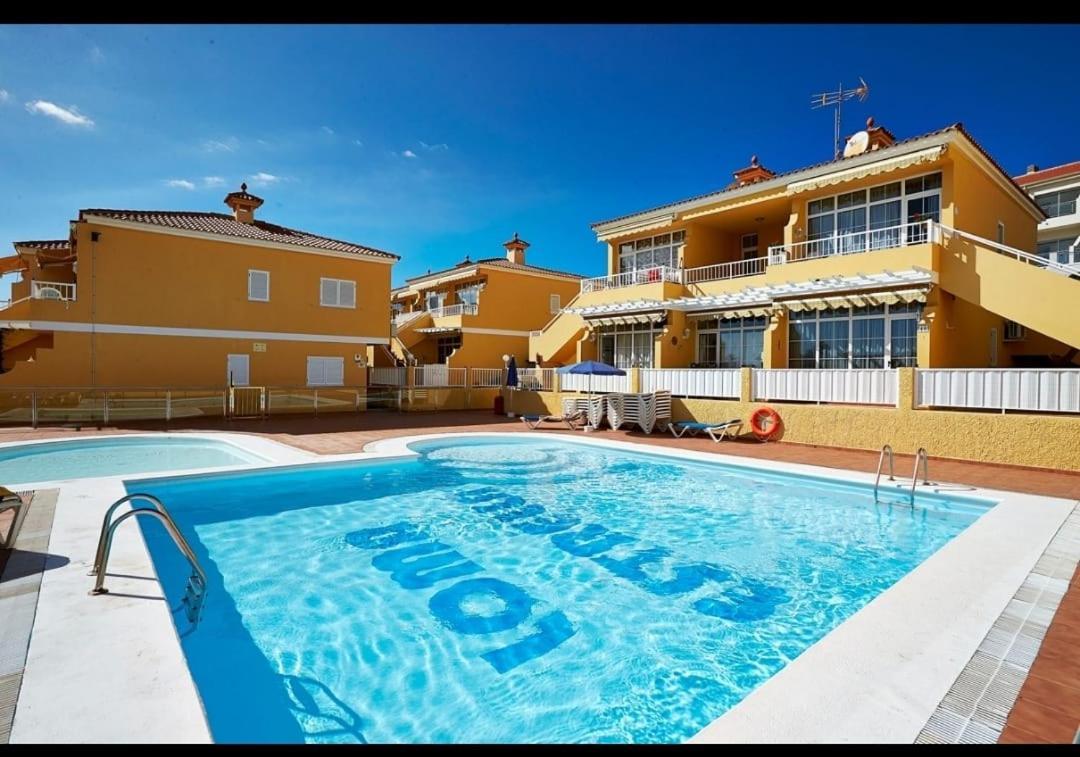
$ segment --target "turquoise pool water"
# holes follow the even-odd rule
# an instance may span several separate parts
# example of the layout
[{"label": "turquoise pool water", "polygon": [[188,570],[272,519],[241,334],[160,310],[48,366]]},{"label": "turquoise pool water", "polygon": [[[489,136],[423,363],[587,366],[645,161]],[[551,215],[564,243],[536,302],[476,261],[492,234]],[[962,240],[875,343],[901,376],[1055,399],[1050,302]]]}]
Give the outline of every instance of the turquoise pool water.
[{"label": "turquoise pool water", "polygon": [[[128,490],[156,493],[170,508],[210,574],[203,620],[193,629],[179,610],[173,616],[215,740],[225,742],[679,742],[693,735],[972,523],[991,503],[935,495],[916,505],[875,505],[866,488],[534,437],[513,440],[478,438],[419,443],[419,458],[368,463],[326,464],[259,472],[128,482]],[[144,519],[141,524],[171,604],[177,609],[188,571],[157,525]]]},{"label": "turquoise pool water", "polygon": [[225,442],[201,438],[149,437],[118,437],[111,437],[30,444],[0,448],[0,484],[8,486],[21,483],[201,468],[266,462],[264,459]]}]

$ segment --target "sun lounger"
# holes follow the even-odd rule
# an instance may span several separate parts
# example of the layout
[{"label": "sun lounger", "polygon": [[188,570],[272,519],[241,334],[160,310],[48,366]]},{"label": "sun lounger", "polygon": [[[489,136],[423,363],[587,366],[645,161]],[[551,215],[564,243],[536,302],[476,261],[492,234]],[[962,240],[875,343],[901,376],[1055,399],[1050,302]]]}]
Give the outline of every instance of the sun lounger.
[{"label": "sun lounger", "polygon": [[676,422],[669,425],[669,429],[675,438],[680,438],[685,434],[695,436],[704,431],[715,442],[719,442],[726,436],[736,437],[741,430],[742,424],[741,419],[732,419],[724,422],[709,423],[686,421]]},{"label": "sun lounger", "polygon": [[565,423],[570,430],[576,430],[575,423],[579,423],[583,424],[587,422],[587,413],[583,410],[576,410],[569,413],[561,415],[524,415],[520,418],[529,428],[534,430],[540,427],[544,422],[559,423]]}]

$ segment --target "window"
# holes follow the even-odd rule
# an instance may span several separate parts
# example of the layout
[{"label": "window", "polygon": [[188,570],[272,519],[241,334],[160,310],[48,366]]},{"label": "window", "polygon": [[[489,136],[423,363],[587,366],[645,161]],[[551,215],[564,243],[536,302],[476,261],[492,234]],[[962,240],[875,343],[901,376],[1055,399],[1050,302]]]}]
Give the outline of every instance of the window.
[{"label": "window", "polygon": [[549,311],[552,315],[560,313],[561,308],[561,298],[559,294],[551,294],[549,297]]},{"label": "window", "polygon": [[442,292],[429,292],[425,298],[425,309],[429,311],[431,310],[435,310],[442,307],[446,297],[446,293]]},{"label": "window", "polygon": [[465,286],[456,289],[456,295],[458,302],[462,304],[474,306],[478,305],[479,292],[481,287],[477,283]]},{"label": "window", "polygon": [[437,338],[437,362],[444,364],[453,352],[461,347],[462,341],[461,333]]},{"label": "window", "polygon": [[1036,203],[1052,218],[1076,213],[1077,200],[1080,195],[1080,187],[1065,190],[1040,194],[1035,197]]},{"label": "window", "polygon": [[807,205],[807,234],[806,257],[810,258],[882,249],[924,242],[928,236],[923,221],[940,221],[942,173],[938,172],[913,178],[809,201]]},{"label": "window", "polygon": [[764,316],[748,318],[714,319],[699,321],[697,327],[698,341],[697,366],[729,368],[748,367],[763,367],[762,357],[767,320]]},{"label": "window", "polygon": [[1071,237],[1061,239],[1042,241],[1037,244],[1036,254],[1053,262],[1067,265],[1080,262],[1080,249],[1070,254],[1069,247],[1079,240]]},{"label": "window", "polygon": [[320,279],[320,305],[328,307],[355,308],[356,285],[354,281],[325,278]]},{"label": "window", "polygon": [[676,267],[678,263],[678,249],[685,241],[685,231],[677,231],[648,238],[622,244],[619,251],[619,272],[624,273],[645,270],[659,266]]},{"label": "window", "polygon": [[741,251],[743,260],[750,260],[758,257],[758,233],[746,234],[741,236]]},{"label": "window", "polygon": [[269,288],[270,274],[266,271],[252,269],[248,271],[248,300],[265,302],[269,300]]},{"label": "window", "polygon": [[659,332],[653,324],[626,324],[606,329],[599,334],[600,354],[601,361],[625,370],[632,367],[640,367],[651,368],[653,364],[653,351],[654,341]]},{"label": "window", "polygon": [[344,382],[344,357],[314,357],[308,356],[307,361],[307,386],[342,386]]},{"label": "window", "polygon": [[1011,342],[1023,341],[1026,337],[1026,329],[1022,324],[1009,320],[1005,320],[1004,325],[1004,341]]},{"label": "window", "polygon": [[921,304],[893,304],[849,309],[791,312],[789,320],[788,347],[788,367],[793,368],[851,369],[911,367],[916,366],[917,325]]}]

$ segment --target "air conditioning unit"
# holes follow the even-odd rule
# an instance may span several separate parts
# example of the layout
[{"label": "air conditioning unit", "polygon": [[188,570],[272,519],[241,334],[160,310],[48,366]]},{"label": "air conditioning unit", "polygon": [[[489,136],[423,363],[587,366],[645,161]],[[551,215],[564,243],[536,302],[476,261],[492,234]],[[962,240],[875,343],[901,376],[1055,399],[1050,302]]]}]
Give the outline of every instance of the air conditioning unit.
[{"label": "air conditioning unit", "polygon": [[1023,325],[1013,321],[1006,320],[1004,324],[1004,342],[1012,342],[1023,341],[1026,337],[1026,329]]}]

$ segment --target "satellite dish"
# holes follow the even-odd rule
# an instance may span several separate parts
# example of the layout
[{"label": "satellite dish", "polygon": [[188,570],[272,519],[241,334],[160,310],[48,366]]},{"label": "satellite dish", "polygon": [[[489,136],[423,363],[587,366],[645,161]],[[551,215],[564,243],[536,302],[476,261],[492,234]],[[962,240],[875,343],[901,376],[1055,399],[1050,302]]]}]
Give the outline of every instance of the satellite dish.
[{"label": "satellite dish", "polygon": [[869,136],[866,130],[855,132],[847,141],[843,153],[843,157],[847,158],[861,154],[867,150],[869,143]]}]

